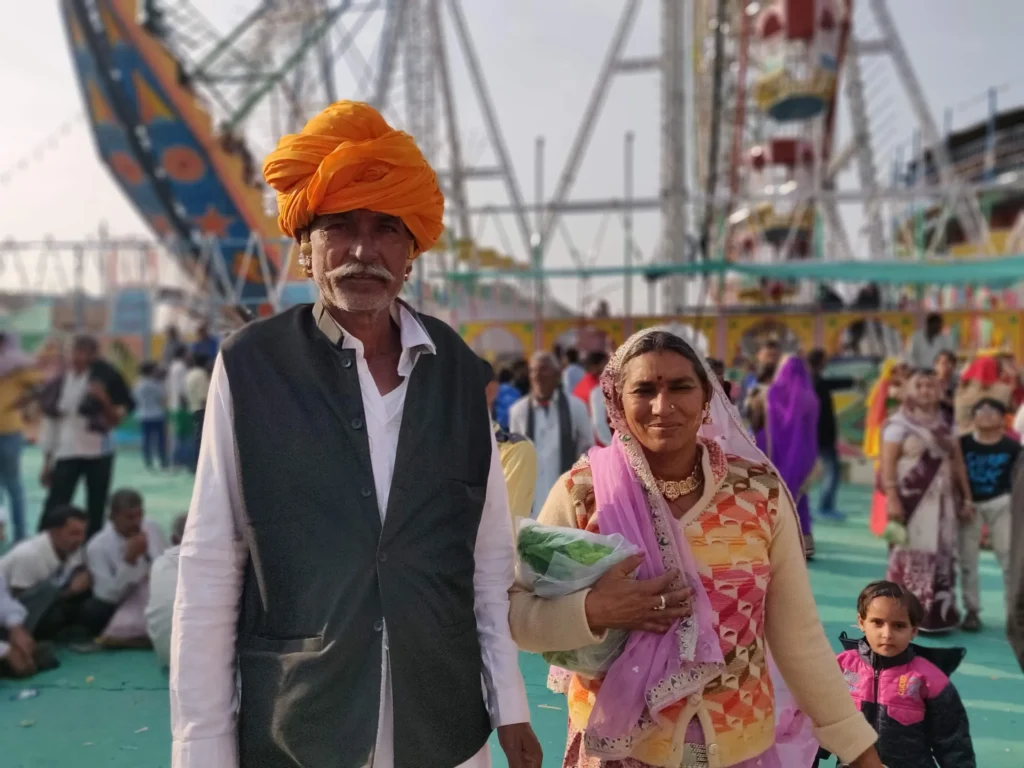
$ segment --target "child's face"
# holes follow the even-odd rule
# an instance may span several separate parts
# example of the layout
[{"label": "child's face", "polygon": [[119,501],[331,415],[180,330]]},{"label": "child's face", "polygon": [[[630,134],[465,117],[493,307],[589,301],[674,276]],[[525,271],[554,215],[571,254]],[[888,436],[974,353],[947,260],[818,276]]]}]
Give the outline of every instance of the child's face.
[{"label": "child's face", "polygon": [[1004,415],[998,410],[988,405],[984,405],[975,410],[974,421],[974,426],[980,430],[992,430],[997,429],[1004,425]]},{"label": "child's face", "polygon": [[893,657],[902,653],[917,634],[917,629],[911,625],[906,609],[900,601],[892,598],[880,597],[875,599],[869,604],[865,618],[858,617],[858,625],[865,635],[869,645],[874,652],[884,657]]}]

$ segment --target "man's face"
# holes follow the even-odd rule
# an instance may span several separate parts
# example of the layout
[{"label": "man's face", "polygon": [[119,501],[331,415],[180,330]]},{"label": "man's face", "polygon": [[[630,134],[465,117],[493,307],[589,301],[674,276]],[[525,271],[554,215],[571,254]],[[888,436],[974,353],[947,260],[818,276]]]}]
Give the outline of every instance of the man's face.
[{"label": "man's face", "polygon": [[488,410],[492,410],[499,391],[500,384],[496,380],[492,380],[486,385],[485,394]]},{"label": "man's face", "polygon": [[552,396],[559,382],[559,372],[553,361],[547,357],[531,360],[529,370],[531,388],[535,397],[546,400]]},{"label": "man's face", "polygon": [[952,377],[953,371],[953,363],[948,355],[943,354],[937,357],[935,363],[935,370],[936,374],[940,380],[947,381]]},{"label": "man's face", "polygon": [[761,347],[758,351],[757,357],[758,367],[759,370],[765,370],[772,366],[777,366],[780,358],[780,351],[779,347],[772,345],[767,345]]},{"label": "man's face", "polygon": [[85,371],[93,362],[95,355],[92,348],[87,345],[76,345],[72,348],[71,359],[71,364],[74,369],[79,372]]},{"label": "man's face", "polygon": [[111,522],[117,533],[126,538],[133,536],[140,532],[144,513],[143,506],[136,506],[126,507],[119,510],[111,516]]},{"label": "man's face", "polygon": [[67,520],[62,527],[51,529],[51,540],[58,555],[65,558],[77,551],[85,542],[87,527],[85,522],[78,519],[72,518]]},{"label": "man's face", "polygon": [[390,306],[400,291],[413,255],[414,240],[400,218],[367,210],[317,216],[310,226],[313,278],[326,304],[346,312],[379,312]]}]

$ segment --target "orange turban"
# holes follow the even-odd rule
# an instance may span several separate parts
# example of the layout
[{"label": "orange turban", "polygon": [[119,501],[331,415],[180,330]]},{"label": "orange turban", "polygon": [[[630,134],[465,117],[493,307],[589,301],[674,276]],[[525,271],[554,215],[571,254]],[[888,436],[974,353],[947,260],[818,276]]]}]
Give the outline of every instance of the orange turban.
[{"label": "orange turban", "polygon": [[276,149],[264,160],[263,173],[268,184],[277,191],[279,228],[290,237],[309,224],[316,215],[366,209],[400,217],[415,239],[416,255],[431,248],[443,233],[444,198],[439,188],[436,176],[410,135],[393,129],[373,107],[361,102],[341,101],[331,105],[309,121],[300,133],[283,136]]}]

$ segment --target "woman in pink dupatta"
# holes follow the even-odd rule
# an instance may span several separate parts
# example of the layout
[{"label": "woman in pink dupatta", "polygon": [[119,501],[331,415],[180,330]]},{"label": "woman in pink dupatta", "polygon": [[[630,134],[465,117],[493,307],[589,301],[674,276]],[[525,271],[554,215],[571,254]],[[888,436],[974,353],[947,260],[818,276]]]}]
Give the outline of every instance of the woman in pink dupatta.
[{"label": "woman in pink dupatta", "polygon": [[[551,684],[566,693],[569,715],[565,768],[733,768],[808,768],[797,761],[813,754],[814,738],[856,768],[879,768],[874,731],[855,708],[820,623],[810,589],[793,501],[778,473],[754,443],[717,380],[694,350],[678,336],[657,328],[636,333],[613,355],[601,381],[614,438],[610,447],[592,449],[554,486],[538,518],[544,524],[624,536],[644,553],[610,570],[592,589],[554,600],[537,597],[518,584],[511,596],[510,625],[520,647],[533,652],[574,650],[602,641],[608,629],[630,630],[624,651],[599,680],[553,669]],[[772,678],[783,678],[792,696],[775,692]]]}]

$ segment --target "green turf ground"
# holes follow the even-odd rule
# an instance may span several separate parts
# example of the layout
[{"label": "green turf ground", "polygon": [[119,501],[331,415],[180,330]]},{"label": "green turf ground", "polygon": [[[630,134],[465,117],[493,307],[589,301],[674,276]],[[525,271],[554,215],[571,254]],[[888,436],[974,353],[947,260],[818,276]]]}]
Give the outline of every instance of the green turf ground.
[{"label": "green turf ground", "polygon": [[[79,655],[63,651],[61,668],[24,683],[0,682],[0,768],[166,768],[169,764],[168,702],[166,680],[150,653],[137,652]],[[980,768],[1021,768],[1024,764],[1024,679],[1004,639],[999,573],[991,554],[985,553],[982,567],[986,628],[978,636],[955,635],[941,642],[967,646],[967,659],[953,678],[969,711]],[[811,567],[814,592],[825,628],[832,641],[853,622],[855,597],[864,584],[884,573],[884,549],[866,530],[867,491],[861,487],[844,487],[840,498],[845,509],[856,515],[846,525],[817,525],[818,560]],[[565,735],[565,701],[545,690],[546,666],[539,657],[523,654],[521,662],[533,710],[533,723],[545,750],[545,766],[560,766]],[[189,504],[190,478],[147,474],[137,456],[129,453],[118,458],[115,485],[133,485],[145,494],[148,514],[165,525]],[[26,484],[35,489],[39,465],[38,455],[30,451],[25,460]],[[39,697],[20,701],[12,699],[20,688],[37,688]],[[30,491],[30,510],[38,509],[42,494]],[[496,765],[505,765],[499,750],[495,749]]]}]

